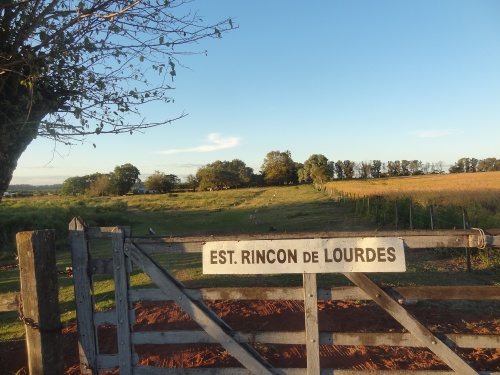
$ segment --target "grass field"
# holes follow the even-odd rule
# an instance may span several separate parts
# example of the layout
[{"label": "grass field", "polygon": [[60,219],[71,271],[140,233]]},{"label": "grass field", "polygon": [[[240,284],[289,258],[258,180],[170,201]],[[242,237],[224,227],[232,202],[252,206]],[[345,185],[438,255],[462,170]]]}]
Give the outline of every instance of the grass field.
[{"label": "grass field", "polygon": [[[468,227],[493,228],[500,228],[500,171],[483,173],[432,175],[379,179],[335,181],[327,183],[325,187],[336,194],[343,196],[347,195],[352,203],[351,210],[366,219],[386,227],[394,226],[397,220],[399,229],[448,229],[464,227],[464,212],[467,216]],[[432,208],[436,226],[431,226],[429,215],[430,208]],[[369,199],[373,203],[371,210],[366,207]],[[410,216],[413,216],[413,225],[410,227]]]},{"label": "grass field", "polygon": [[500,172],[479,173],[413,176],[393,178],[358,180],[340,180],[327,183],[326,187],[362,196],[378,196],[390,199],[410,198],[415,202],[425,205],[430,203],[441,204],[451,204],[461,206],[469,206],[473,204],[479,204],[500,212]]},{"label": "grass field", "polygon": [[[48,197],[17,199],[7,199],[0,204],[0,237],[11,242],[6,245],[13,248],[12,233],[28,230],[55,228],[57,240],[58,268],[63,269],[71,264],[68,248],[68,224],[72,217],[81,216],[92,226],[131,225],[133,236],[145,236],[152,227],[157,235],[170,236],[191,234],[262,233],[275,230],[280,232],[362,230],[376,229],[375,225],[348,213],[347,209],[310,185],[245,189],[220,191],[85,199],[81,198]],[[381,274],[371,274],[373,280],[388,285],[500,285],[498,265],[482,258],[479,253],[473,257],[473,272],[464,272],[465,264],[464,254],[459,250],[448,252],[433,250],[424,253],[407,255],[407,273]],[[262,275],[257,278],[251,275],[242,277],[201,274],[201,254],[170,254],[160,260],[186,285],[210,287],[227,286],[283,286],[302,285],[301,275]],[[59,280],[62,319],[65,324],[75,317],[72,280],[62,275]],[[24,327],[17,319],[17,312],[0,313],[0,340],[21,338],[24,333]],[[112,276],[98,276],[96,280],[95,292],[99,310],[112,307],[114,295]],[[0,270],[0,294],[19,291],[19,271],[13,267]],[[349,285],[341,274],[318,275],[318,284],[323,286]],[[93,256],[109,257],[109,243],[100,241],[93,244]],[[134,272],[131,279],[132,286],[150,285],[149,279],[140,272]]]}]

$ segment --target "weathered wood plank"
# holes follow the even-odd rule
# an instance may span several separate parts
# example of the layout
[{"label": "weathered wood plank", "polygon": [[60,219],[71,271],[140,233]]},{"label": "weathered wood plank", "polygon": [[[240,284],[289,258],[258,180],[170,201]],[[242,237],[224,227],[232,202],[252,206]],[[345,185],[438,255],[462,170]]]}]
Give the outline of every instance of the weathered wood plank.
[{"label": "weathered wood plank", "polygon": [[[86,230],[87,237],[90,239],[108,238],[112,238],[114,232],[116,228],[117,227],[88,227]],[[124,227],[120,227],[122,228],[124,232],[126,237],[130,237],[131,235],[131,227],[125,226]]]},{"label": "weathered wood plank", "polygon": [[[97,360],[99,369],[104,370],[113,370],[117,367],[119,366],[119,358],[118,354],[101,354],[97,356]],[[139,358],[137,354],[138,353],[133,353],[132,356],[132,360],[134,365],[138,364],[139,362]],[[133,371],[133,375],[137,372]]]},{"label": "weathered wood plank", "polygon": [[129,320],[129,311],[131,307],[128,300],[129,274],[127,271],[124,249],[124,233],[118,226],[113,233],[112,240],[114,273],[115,297],[116,324],[117,328],[118,350],[119,363],[120,373],[127,374],[132,374],[132,351],[130,333],[131,328]]},{"label": "weathered wood plank", "polygon": [[[387,287],[383,289],[390,295],[392,290],[407,300],[500,300],[500,286],[424,286],[422,287]],[[303,289],[298,287],[280,287],[276,288],[260,287],[250,287],[248,288],[218,288],[184,289],[184,292],[194,299],[199,300],[303,300]],[[372,299],[360,288],[345,286],[326,289],[318,288],[318,300],[368,300]],[[130,301],[135,302],[140,300],[163,301],[169,299],[159,288],[152,288],[140,289],[129,289]]]},{"label": "weathered wood plank", "polygon": [[[234,241],[271,240],[325,238],[378,237],[399,237],[403,239],[405,248],[409,249],[432,248],[446,248],[477,247],[480,241],[481,236],[477,230],[423,230],[403,231],[373,231],[351,232],[306,232],[284,233],[250,234],[205,236],[150,237],[146,238],[136,238],[126,240],[132,242],[148,253],[163,252],[179,252],[183,253],[194,252],[201,252],[204,243],[214,241]],[[485,235],[486,242],[489,246],[500,247],[500,235]]]},{"label": "weathered wood plank", "polygon": [[[422,347],[421,341],[409,333],[357,332],[342,333],[332,332],[319,332],[319,345],[375,346],[395,346]],[[146,344],[183,344],[206,343],[217,343],[203,330],[173,330],[171,331],[137,331],[131,333],[131,340],[133,345]],[[295,345],[304,343],[304,331],[267,331],[265,332],[234,332],[234,336],[239,342],[270,344],[291,344]],[[450,347],[469,348],[495,348],[500,347],[500,335],[447,334],[435,334]]]},{"label": "weathered wood plank", "polygon": [[96,373],[98,368],[96,346],[97,348],[96,339],[97,335],[93,320],[94,314],[93,285],[89,270],[90,250],[88,242],[85,233],[84,223],[79,218],[74,218],[69,225],[69,234],[72,257],[72,261],[74,288],[78,326],[80,365],[81,374],[89,374]]},{"label": "weathered wood plank", "polygon": [[[251,375],[249,371],[243,368],[173,368],[151,367],[142,366],[134,369],[134,375]],[[414,370],[376,370],[372,371],[366,370],[349,370],[327,369],[322,369],[319,375],[360,375],[364,374],[377,375],[456,375],[457,373],[453,371]],[[277,375],[307,375],[307,370],[304,368],[276,368],[272,371]],[[479,372],[480,375],[500,375],[500,372]]]},{"label": "weathered wood plank", "polygon": [[425,286],[423,287],[396,287],[392,288],[404,298],[410,300],[500,300],[500,286]]},{"label": "weathered wood plank", "polygon": [[0,312],[15,311],[19,309],[20,297],[20,293],[7,293],[5,294],[0,294]]},{"label": "weathered wood plank", "polygon": [[[303,288],[293,287],[289,288],[283,287],[276,288],[221,288],[183,289],[185,293],[193,299],[200,300],[287,300],[303,300]],[[129,289],[129,297],[131,301],[147,300],[154,301],[160,301],[169,299],[159,288],[142,288],[140,289]]]},{"label": "weathered wood plank", "polygon": [[361,288],[380,306],[393,317],[411,333],[421,341],[423,345],[427,347],[438,356],[452,369],[460,374],[467,375],[478,374],[468,364],[445,344],[435,336],[424,326],[388,295],[365,275],[361,273],[344,273],[344,275],[356,285]]},{"label": "weathered wood plank", "polygon": [[101,370],[110,370],[114,369],[119,366],[119,359],[117,354],[99,354],[97,357],[98,368]]},{"label": "weathered wood plank", "polygon": [[[146,366],[142,366],[134,369],[134,375],[252,375],[252,372],[244,368],[169,368]],[[305,375],[305,371],[303,374]]]},{"label": "weathered wood plank", "polygon": [[26,340],[28,356],[28,367],[30,375],[60,375],[64,374],[62,325],[60,319],[59,300],[58,296],[59,292],[57,275],[55,241],[55,230],[41,230],[40,231],[20,232],[16,235],[17,248],[19,256],[19,263],[22,304],[21,316],[25,324]]},{"label": "weathered wood plank", "polygon": [[[116,325],[117,323],[117,315],[116,310],[112,309],[114,310],[110,310],[95,312],[94,317],[94,322],[95,326],[104,325]],[[135,310],[131,309],[129,311],[129,322],[135,322],[136,319]]]},{"label": "weathered wood plank", "polygon": [[478,335],[456,334],[437,334],[437,336],[446,343],[449,347],[472,348],[500,348],[500,335]]},{"label": "weathered wood plank", "polygon": [[[373,333],[359,332],[344,333],[320,332],[320,344],[337,345],[368,346],[395,346],[422,347],[422,342],[410,333],[385,333],[381,332]],[[470,348],[493,348],[500,347],[500,335],[484,335],[462,334],[436,334],[437,337],[451,347]]]},{"label": "weathered wood plank", "polygon": [[320,375],[319,343],[318,321],[318,306],[317,291],[316,274],[304,273],[303,278],[304,293],[305,325],[306,355],[307,357],[307,375]]},{"label": "weathered wood plank", "polygon": [[241,363],[253,373],[258,374],[271,374],[271,366],[263,359],[259,355],[255,350],[247,345],[237,342],[233,336],[229,327],[212,311],[204,304],[200,301],[193,301],[188,295],[183,292],[183,286],[164,269],[162,268],[151,258],[134,245],[128,243],[125,247],[125,253],[153,280],[170,298],[175,299],[177,304],[210,335],[213,337]]}]

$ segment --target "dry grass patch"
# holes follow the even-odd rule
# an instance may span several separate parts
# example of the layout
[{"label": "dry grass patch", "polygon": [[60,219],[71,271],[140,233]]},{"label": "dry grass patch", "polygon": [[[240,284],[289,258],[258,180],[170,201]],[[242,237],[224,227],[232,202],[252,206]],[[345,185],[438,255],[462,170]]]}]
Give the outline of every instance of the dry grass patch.
[{"label": "dry grass patch", "polygon": [[490,208],[498,209],[500,205],[500,172],[484,172],[480,173],[413,176],[393,178],[358,180],[335,181],[327,183],[325,187],[352,194],[362,196],[377,196],[392,200],[406,198],[410,198],[414,202],[426,205],[431,203],[438,204],[450,204],[460,206],[468,206],[475,203]]}]

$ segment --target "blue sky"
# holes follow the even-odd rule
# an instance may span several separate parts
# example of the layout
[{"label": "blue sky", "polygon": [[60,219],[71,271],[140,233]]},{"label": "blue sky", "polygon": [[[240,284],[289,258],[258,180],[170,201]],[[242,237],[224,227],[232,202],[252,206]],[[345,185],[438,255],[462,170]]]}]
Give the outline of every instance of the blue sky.
[{"label": "blue sky", "polygon": [[231,17],[239,27],[219,40],[202,41],[196,48],[209,51],[207,55],[191,56],[182,60],[190,69],[177,68],[175,104],[145,107],[143,113],[148,121],[175,117],[185,111],[188,117],[169,125],[133,135],[103,135],[88,138],[86,143],[68,148],[44,139],[36,139],[20,159],[12,183],[46,184],[61,183],[66,177],[110,172],[118,165],[131,163],[140,169],[142,179],[157,170],[183,178],[196,172],[199,167],[218,160],[241,159],[258,174],[267,152],[290,150],[294,162],[304,162],[311,154],[322,154],[332,161],[349,159],[353,161],[417,159],[429,163],[441,161],[447,166],[462,157],[499,157],[500,119],[500,1],[427,0],[411,1],[390,0],[370,1],[366,0],[264,1],[211,0],[194,2],[189,5],[209,22]]}]

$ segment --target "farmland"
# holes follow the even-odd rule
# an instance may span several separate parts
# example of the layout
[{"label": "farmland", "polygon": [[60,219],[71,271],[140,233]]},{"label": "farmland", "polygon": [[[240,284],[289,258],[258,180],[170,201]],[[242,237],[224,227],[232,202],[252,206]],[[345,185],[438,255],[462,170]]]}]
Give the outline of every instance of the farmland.
[{"label": "farmland", "polygon": [[436,174],[431,175],[359,180],[337,180],[326,184],[327,187],[362,196],[379,196],[388,199],[397,199],[410,198],[415,202],[425,205],[433,202],[437,204],[451,204],[459,206],[468,206],[474,204],[479,204],[499,212],[500,208],[500,172],[489,172],[485,173]]},{"label": "farmland", "polygon": [[[92,226],[130,225],[134,236],[146,236],[151,228],[157,235],[166,236],[209,234],[259,233],[270,232],[369,230],[379,228],[378,224],[349,211],[350,208],[312,185],[241,189],[207,192],[195,192],[119,197],[86,198],[38,197],[18,199],[7,198],[0,206],[0,229],[7,246],[13,247],[11,232],[55,227],[58,239],[58,268],[63,269],[70,264],[67,239],[67,226],[72,217],[81,216]],[[498,252],[487,254],[478,252],[473,254],[473,270],[465,273],[465,255],[461,250],[432,249],[424,252],[410,253],[407,257],[407,273],[373,274],[372,279],[379,283],[392,286],[422,285],[499,285],[498,272]],[[398,185],[401,197],[408,197],[411,185],[415,191],[420,180],[422,192],[432,191],[433,197],[442,196],[441,204],[445,205],[445,196],[453,196],[451,186],[456,186],[474,196],[490,195],[494,198],[498,196],[498,173],[476,174],[493,176],[493,181],[469,184],[467,174],[464,180],[451,182],[446,178],[455,176],[440,176],[429,185],[430,179],[405,178],[392,180],[331,182],[328,186],[341,191],[368,196],[385,194],[380,190],[370,192],[366,187],[389,187]],[[301,275],[263,275],[258,278],[247,276],[202,275],[200,254],[171,254],[166,259],[172,272],[188,287],[258,286],[301,286]],[[61,317],[64,325],[71,325],[75,317],[71,279],[60,277]],[[23,338],[23,325],[16,320],[16,312],[0,313],[0,340]],[[99,309],[107,309],[113,306],[113,277],[101,276],[96,279],[96,295]],[[18,269],[5,267],[1,272],[0,294],[19,290]],[[318,284],[323,286],[348,285],[348,281],[339,274],[318,275]],[[134,286],[149,286],[150,280],[137,271],[130,279]],[[493,303],[482,312],[497,319],[497,303]],[[97,242],[94,252],[98,255],[109,250]],[[493,216],[498,215],[498,210],[492,206],[486,209]],[[412,199],[419,200],[419,192],[413,192]],[[366,189],[354,190],[359,184]],[[452,184],[448,190],[446,183]],[[473,203],[479,206],[479,201]]]}]

